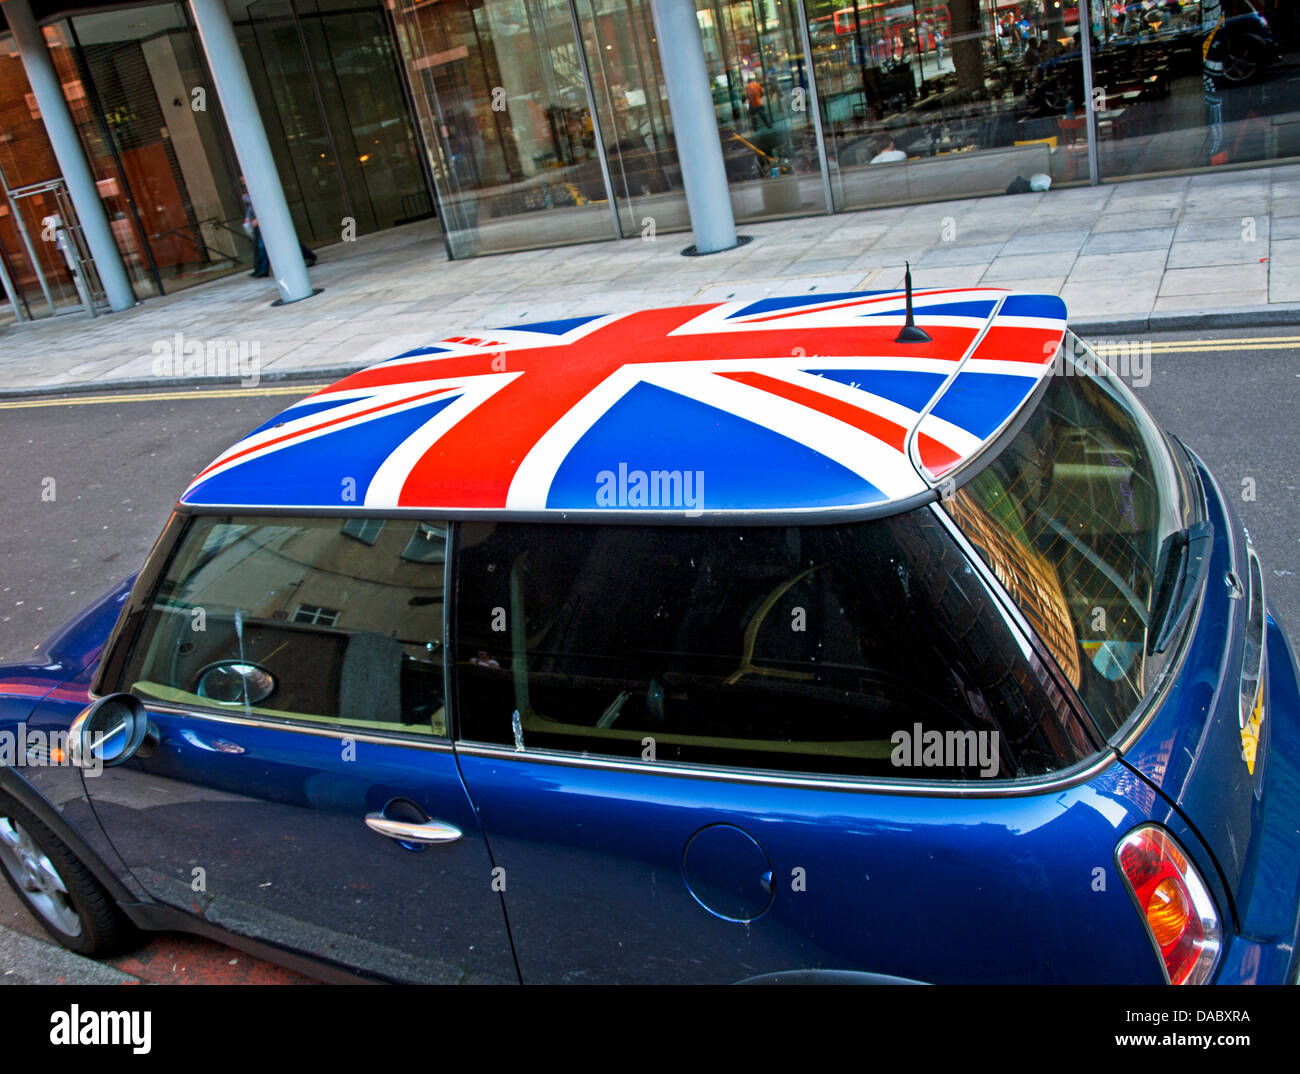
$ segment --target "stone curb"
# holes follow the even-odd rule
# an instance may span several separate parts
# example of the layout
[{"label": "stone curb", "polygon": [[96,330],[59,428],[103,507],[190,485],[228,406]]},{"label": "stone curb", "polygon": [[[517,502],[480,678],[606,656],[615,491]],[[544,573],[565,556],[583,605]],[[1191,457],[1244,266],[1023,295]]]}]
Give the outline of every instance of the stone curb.
[{"label": "stone curb", "polygon": [[1126,318],[1083,320],[1070,320],[1070,328],[1082,335],[1112,335],[1154,332],[1265,327],[1293,325],[1300,327],[1300,304],[1262,306],[1163,312]]},{"label": "stone curb", "polygon": [[[1300,329],[1300,304],[1200,310],[1191,312],[1167,312],[1108,319],[1070,320],[1070,327],[1083,337],[1130,335],[1153,332],[1271,327],[1294,325]],[[11,388],[0,386],[0,399],[88,394],[136,390],[155,390],[167,388],[240,387],[239,379],[228,377],[153,377],[59,385],[41,385]],[[283,385],[314,382],[329,384],[364,367],[358,364],[266,373],[259,378],[259,384]]]},{"label": "stone curb", "polygon": [[6,968],[0,979],[0,983],[98,985],[139,984],[139,979],[105,964],[78,955],[50,942],[36,939],[4,926],[0,926],[0,960]]}]

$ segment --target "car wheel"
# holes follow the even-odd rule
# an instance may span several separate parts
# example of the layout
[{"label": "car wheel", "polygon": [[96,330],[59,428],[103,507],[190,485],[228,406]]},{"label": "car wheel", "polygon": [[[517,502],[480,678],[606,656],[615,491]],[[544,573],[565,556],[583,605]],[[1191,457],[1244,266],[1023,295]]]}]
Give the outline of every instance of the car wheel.
[{"label": "car wheel", "polygon": [[106,890],[66,844],[30,812],[7,796],[0,795],[0,865],[17,894],[47,932],[70,950],[91,957],[102,957],[130,946],[139,936]]},{"label": "car wheel", "polygon": [[1260,65],[1256,56],[1256,50],[1248,43],[1231,43],[1226,48],[1223,63],[1223,77],[1226,81],[1237,84],[1248,82],[1255,76]]},{"label": "car wheel", "polygon": [[1064,113],[1071,103],[1072,97],[1067,87],[1058,84],[1046,86],[1043,92],[1043,101],[1049,111],[1053,113]]}]

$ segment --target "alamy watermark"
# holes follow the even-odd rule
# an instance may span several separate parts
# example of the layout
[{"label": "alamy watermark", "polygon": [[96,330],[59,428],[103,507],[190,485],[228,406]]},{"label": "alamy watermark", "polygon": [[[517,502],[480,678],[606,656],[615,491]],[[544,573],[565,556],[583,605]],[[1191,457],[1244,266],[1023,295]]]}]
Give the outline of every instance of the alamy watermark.
[{"label": "alamy watermark", "polygon": [[997,731],[975,730],[955,731],[924,730],[918,722],[911,730],[899,729],[892,734],[890,740],[894,747],[889,759],[895,767],[958,768],[977,767],[982,778],[996,777],[999,769],[999,735]]},{"label": "alamy watermark", "polygon": [[98,775],[103,769],[102,759],[93,753],[84,759],[79,741],[71,740],[68,729],[47,731],[28,727],[24,721],[11,728],[0,730],[0,767],[30,768],[45,767],[79,767],[89,775]]},{"label": "alamy watermark", "polygon": [[[1054,343],[1044,345],[1056,352],[1051,374],[1062,376],[1097,376],[1107,373],[1119,376],[1135,388],[1144,388],[1150,384],[1152,347],[1149,341],[1127,340],[1104,340],[1087,343],[1071,336],[1061,343],[1059,351]],[[1067,349],[1072,360],[1066,362]]]},{"label": "alamy watermark", "polygon": [[173,337],[156,341],[151,348],[153,356],[152,373],[159,377],[207,377],[239,379],[242,387],[256,387],[260,381],[260,345],[259,341],[186,338],[182,332],[176,332]]},{"label": "alamy watermark", "polygon": [[148,1054],[151,1050],[151,1011],[82,1009],[75,1002],[66,1010],[58,1010],[51,1013],[49,1041],[53,1045],[86,1046],[90,1045],[131,1046],[133,1054]]},{"label": "alamy watermark", "polygon": [[688,517],[702,513],[704,476],[701,470],[650,470],[630,469],[626,463],[619,463],[617,470],[601,470],[596,475],[596,503],[598,507],[667,508],[684,508]]}]

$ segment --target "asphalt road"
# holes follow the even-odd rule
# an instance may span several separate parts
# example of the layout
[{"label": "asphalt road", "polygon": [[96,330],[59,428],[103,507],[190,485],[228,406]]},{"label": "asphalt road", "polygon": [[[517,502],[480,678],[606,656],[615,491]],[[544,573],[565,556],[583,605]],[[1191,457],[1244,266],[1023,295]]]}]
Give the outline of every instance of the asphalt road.
[{"label": "asphalt road", "polygon": [[[315,386],[223,390],[201,389],[0,401],[0,501],[7,509],[0,531],[0,660],[23,660],[37,643],[107,587],[139,568],[178,496],[195,473],[222,449]],[[1205,460],[1237,505],[1262,557],[1271,602],[1292,631],[1300,624],[1300,528],[1296,523],[1297,488],[1300,484],[1300,446],[1296,417],[1300,393],[1300,336],[1283,329],[1164,334],[1137,339],[1152,344],[1149,376],[1129,377],[1139,398],[1158,419]],[[36,936],[43,935],[9,890],[0,883],[0,924]],[[235,955],[212,944],[211,950],[183,949],[214,967],[203,979],[214,979]],[[145,949],[138,964],[156,966],[152,979],[186,979],[168,972],[166,947]]]}]

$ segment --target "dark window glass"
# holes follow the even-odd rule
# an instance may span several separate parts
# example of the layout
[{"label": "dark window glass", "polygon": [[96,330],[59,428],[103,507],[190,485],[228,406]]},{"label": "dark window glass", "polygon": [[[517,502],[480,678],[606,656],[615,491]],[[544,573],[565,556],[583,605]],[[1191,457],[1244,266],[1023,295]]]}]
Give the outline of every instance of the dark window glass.
[{"label": "dark window glass", "polygon": [[445,559],[446,537],[445,526],[420,522],[416,524],[415,530],[402,554],[402,558],[413,562],[424,563],[443,563]]},{"label": "dark window glass", "polygon": [[1004,621],[978,576],[928,508],[896,518],[839,526],[757,528],[468,524],[459,528],[457,680],[463,739],[521,748],[796,771],[938,779],[1020,776],[1051,771],[1076,760],[1089,750],[1042,664]]},{"label": "dark window glass", "polygon": [[[163,575],[126,664],[122,687],[144,698],[208,709],[409,733],[444,735],[443,616],[444,566],[440,563],[411,562],[405,555],[410,528],[367,523],[363,538],[338,519],[288,519],[204,516],[192,520]],[[429,525],[427,542],[444,542],[446,529]]]},{"label": "dark window glass", "polygon": [[1161,433],[1120,382],[1091,353],[1086,363],[1063,366],[1030,419],[1002,453],[944,505],[992,568],[1107,734],[1121,726],[1175,651],[1172,645],[1163,653],[1150,652],[1157,570],[1163,546],[1182,526],[1178,475]]},{"label": "dark window glass", "polygon": [[351,518],[344,521],[341,527],[343,533],[367,544],[374,544],[382,530],[384,525],[384,520],[360,518]]}]

